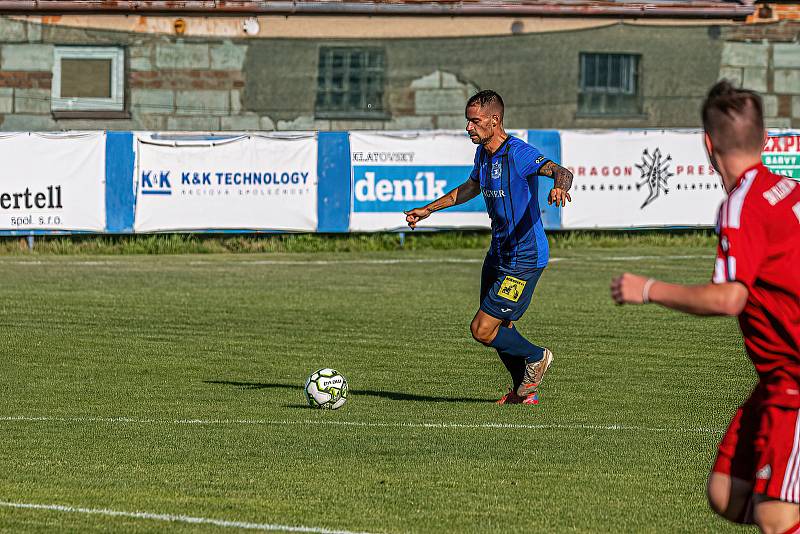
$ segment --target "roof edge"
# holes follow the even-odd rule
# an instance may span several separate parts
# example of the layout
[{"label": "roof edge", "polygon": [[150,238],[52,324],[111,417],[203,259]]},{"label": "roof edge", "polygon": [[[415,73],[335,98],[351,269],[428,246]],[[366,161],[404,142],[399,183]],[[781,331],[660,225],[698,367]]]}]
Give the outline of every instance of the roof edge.
[{"label": "roof edge", "polygon": [[62,0],[0,0],[0,14],[65,14],[84,13],[107,14],[234,15],[341,15],[454,16],[572,16],[658,18],[721,18],[742,19],[753,13],[755,8],[751,0],[740,2],[694,2],[690,4],[677,2],[667,4],[646,2],[618,4],[607,2],[590,1],[572,4],[554,3],[531,3],[427,2],[287,1],[200,0],[174,1]]}]

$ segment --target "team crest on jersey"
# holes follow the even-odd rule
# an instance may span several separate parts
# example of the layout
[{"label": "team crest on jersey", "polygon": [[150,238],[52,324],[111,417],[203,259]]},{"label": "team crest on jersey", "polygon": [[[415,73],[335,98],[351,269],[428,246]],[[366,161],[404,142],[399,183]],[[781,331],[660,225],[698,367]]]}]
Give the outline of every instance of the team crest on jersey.
[{"label": "team crest on jersey", "polygon": [[510,276],[506,276],[501,284],[498,294],[501,297],[514,302],[518,301],[523,291],[526,284],[526,281]]},{"label": "team crest on jersey", "polygon": [[501,177],[502,173],[502,162],[499,160],[493,162],[491,170],[491,178],[494,179],[498,179]]}]

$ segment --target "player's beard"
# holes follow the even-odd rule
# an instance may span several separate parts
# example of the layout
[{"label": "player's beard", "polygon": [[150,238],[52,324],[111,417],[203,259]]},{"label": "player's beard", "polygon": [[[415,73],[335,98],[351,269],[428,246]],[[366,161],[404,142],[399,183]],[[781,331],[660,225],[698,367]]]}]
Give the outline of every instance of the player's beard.
[{"label": "player's beard", "polygon": [[489,136],[483,137],[476,133],[474,136],[471,136],[471,141],[475,144],[485,145],[486,144],[491,140],[491,135]]}]

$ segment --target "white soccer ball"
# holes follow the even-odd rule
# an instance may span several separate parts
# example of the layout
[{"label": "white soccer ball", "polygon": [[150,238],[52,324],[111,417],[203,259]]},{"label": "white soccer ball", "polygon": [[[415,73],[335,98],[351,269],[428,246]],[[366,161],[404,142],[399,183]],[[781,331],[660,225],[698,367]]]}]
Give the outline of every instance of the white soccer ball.
[{"label": "white soccer ball", "polygon": [[304,391],[309,405],[314,408],[329,409],[338,409],[347,401],[348,385],[344,376],[334,369],[324,368],[316,371],[311,374],[306,381]]}]

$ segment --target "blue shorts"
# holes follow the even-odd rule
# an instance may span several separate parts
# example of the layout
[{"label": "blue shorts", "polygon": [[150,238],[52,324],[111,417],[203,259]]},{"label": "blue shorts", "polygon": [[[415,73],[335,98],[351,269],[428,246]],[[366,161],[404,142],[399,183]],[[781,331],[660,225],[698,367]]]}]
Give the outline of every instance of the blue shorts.
[{"label": "blue shorts", "polygon": [[518,320],[527,309],[531,301],[535,287],[545,268],[534,268],[522,270],[507,270],[500,266],[491,258],[487,256],[483,265],[481,283],[481,300],[480,309],[494,318],[512,321]]}]

